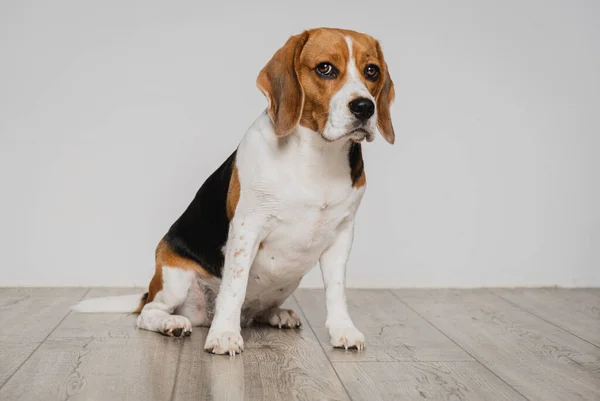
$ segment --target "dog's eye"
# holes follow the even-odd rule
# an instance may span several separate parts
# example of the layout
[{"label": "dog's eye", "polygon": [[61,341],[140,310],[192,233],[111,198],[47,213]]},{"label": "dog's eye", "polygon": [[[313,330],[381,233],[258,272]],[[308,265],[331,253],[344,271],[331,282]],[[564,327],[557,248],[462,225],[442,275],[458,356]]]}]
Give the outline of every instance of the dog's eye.
[{"label": "dog's eye", "polygon": [[373,64],[370,64],[365,67],[364,74],[367,80],[376,81],[380,75],[380,71],[379,67]]},{"label": "dog's eye", "polygon": [[325,62],[318,64],[316,68],[315,69],[316,73],[320,76],[327,79],[332,79],[336,78],[338,74],[338,71],[331,63]]}]

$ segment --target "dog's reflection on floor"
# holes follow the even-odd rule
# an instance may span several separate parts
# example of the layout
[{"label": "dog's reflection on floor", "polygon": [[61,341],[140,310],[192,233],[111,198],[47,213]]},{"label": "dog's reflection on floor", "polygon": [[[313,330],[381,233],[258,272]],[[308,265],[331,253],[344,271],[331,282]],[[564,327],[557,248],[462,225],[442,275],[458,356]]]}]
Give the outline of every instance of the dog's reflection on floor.
[{"label": "dog's reflection on floor", "polygon": [[236,401],[243,400],[245,388],[244,383],[244,364],[243,357],[238,356],[236,357],[219,357],[211,358],[210,362],[205,365],[209,371],[203,372],[209,378],[210,394],[215,401],[227,400]]}]

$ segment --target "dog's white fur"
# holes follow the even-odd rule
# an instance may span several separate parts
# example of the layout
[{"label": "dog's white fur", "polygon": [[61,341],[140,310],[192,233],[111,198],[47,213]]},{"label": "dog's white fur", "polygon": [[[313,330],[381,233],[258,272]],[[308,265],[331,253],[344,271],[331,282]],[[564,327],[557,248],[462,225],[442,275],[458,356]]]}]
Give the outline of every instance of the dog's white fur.
[{"label": "dog's white fur", "polygon": [[84,313],[102,312],[109,313],[129,313],[136,310],[137,307],[139,307],[140,301],[144,294],[140,293],[141,294],[136,294],[121,296],[113,296],[89,299],[81,302],[71,307],[72,310]]},{"label": "dog's white fur", "polygon": [[158,292],[152,301],[145,305],[137,320],[138,327],[143,329],[165,333],[172,333],[172,331],[180,328],[186,333],[191,333],[192,328],[192,324],[189,317],[173,314],[175,310],[185,304],[188,297],[193,296],[189,291],[191,285],[196,275],[192,270],[186,270],[175,267],[163,266],[162,268],[163,286],[162,290]]},{"label": "dog's white fur", "polygon": [[[350,136],[346,135],[355,120],[347,106],[350,101],[359,97],[373,98],[358,76],[359,72],[351,55],[349,59],[347,81],[331,100],[328,124],[322,135],[298,125],[290,135],[282,138],[275,135],[273,124],[266,111],[247,130],[237,150],[236,162],[241,189],[239,201],[229,229],[222,280],[202,278],[191,271],[171,266],[163,266],[163,286],[153,301],[145,305],[138,319],[139,328],[167,333],[180,328],[187,334],[193,325],[212,324],[204,347],[214,353],[234,355],[243,349],[240,325],[242,308],[268,309],[259,319],[275,325],[299,325],[299,317],[293,313],[271,305],[281,305],[293,292],[306,272],[319,261],[326,290],[327,326],[333,346],[364,348],[364,335],[355,327],[347,309],[345,291],[345,269],[352,244],[355,216],[366,186],[352,187],[348,154],[352,139],[372,138],[378,116],[371,117],[367,131]],[[206,315],[206,301],[201,286],[212,288],[217,295],[214,318]],[[93,309],[85,301],[76,308],[89,311],[102,309],[97,303]],[[346,41],[352,55],[352,40],[347,36]]]}]

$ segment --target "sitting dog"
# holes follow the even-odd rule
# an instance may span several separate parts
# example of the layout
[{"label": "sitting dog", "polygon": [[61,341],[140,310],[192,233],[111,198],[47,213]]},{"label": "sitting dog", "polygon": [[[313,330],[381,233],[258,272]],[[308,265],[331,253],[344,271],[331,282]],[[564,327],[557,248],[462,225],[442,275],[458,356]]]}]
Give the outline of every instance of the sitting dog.
[{"label": "sitting dog", "polygon": [[258,321],[277,327],[296,328],[302,323],[296,313],[279,307],[295,290],[306,273],[319,261],[326,290],[327,327],[334,347],[364,349],[364,336],[355,326],[348,312],[345,294],[345,270],[353,239],[355,215],[366,188],[366,179],[361,150],[362,140],[373,141],[377,129],[391,145],[395,138],[390,116],[390,105],[394,98],[394,87],[379,43],[368,35],[347,30],[318,28],[291,37],[258,74],[257,85],[268,99],[268,106],[246,132],[237,149],[204,183],[189,206],[157,245],[155,272],[146,294],[130,296],[93,299],[80,302],[73,309],[84,312],[140,312],[137,323],[140,328],[176,337],[190,335],[193,326],[211,326],[204,347],[209,352],[234,355],[244,350],[240,327]]}]

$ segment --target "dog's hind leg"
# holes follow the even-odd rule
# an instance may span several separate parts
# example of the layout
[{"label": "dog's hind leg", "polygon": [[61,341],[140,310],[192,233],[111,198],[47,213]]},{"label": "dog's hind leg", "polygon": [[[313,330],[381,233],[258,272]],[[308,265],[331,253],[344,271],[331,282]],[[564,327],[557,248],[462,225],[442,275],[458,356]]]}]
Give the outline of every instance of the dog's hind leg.
[{"label": "dog's hind leg", "polygon": [[194,270],[178,268],[179,267],[165,266],[157,265],[155,274],[150,284],[148,298],[137,320],[137,326],[143,329],[160,332],[165,335],[174,337],[187,336],[191,335],[192,324],[187,317],[179,315],[173,315],[173,312],[185,302],[192,282],[195,278],[196,274]]}]

